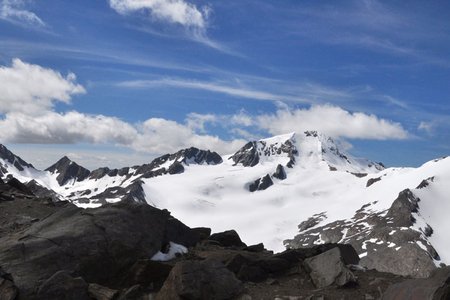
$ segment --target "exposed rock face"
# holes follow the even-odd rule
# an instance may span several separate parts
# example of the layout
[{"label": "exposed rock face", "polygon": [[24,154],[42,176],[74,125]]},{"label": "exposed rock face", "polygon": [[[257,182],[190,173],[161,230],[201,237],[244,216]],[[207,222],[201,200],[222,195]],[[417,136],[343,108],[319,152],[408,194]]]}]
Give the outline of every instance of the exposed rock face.
[{"label": "exposed rock face", "polygon": [[203,164],[214,165],[222,163],[222,158],[218,153],[207,150],[201,150],[194,147],[181,150],[176,153],[169,156],[169,160],[175,160],[187,164],[195,163],[196,164]]},{"label": "exposed rock face", "polygon": [[431,227],[427,225],[419,231],[413,227],[419,214],[419,206],[420,200],[408,189],[400,193],[388,211],[374,212],[370,207],[377,203],[368,203],[356,212],[352,219],[337,221],[318,227],[316,226],[326,218],[326,214],[319,214],[299,224],[300,233],[293,239],[284,241],[287,248],[295,248],[310,247],[315,244],[322,243],[350,243],[361,256],[361,265],[371,269],[375,269],[382,272],[387,272],[405,276],[428,277],[435,268],[435,260],[439,260],[439,255],[427,240],[433,231]]},{"label": "exposed rock face", "polygon": [[450,267],[444,267],[446,268],[439,269],[433,272],[429,278],[423,279],[415,279],[407,280],[401,283],[391,285],[387,290],[383,296],[383,300],[409,299],[413,300],[432,299],[450,299]]},{"label": "exposed rock face", "polygon": [[68,271],[58,271],[52,276],[46,280],[44,282],[39,288],[37,293],[37,297],[41,299],[55,300],[64,299],[72,299],[89,300],[90,298],[88,294],[88,285],[83,278],[79,277],[75,278],[70,275]]},{"label": "exposed rock face", "polygon": [[372,178],[367,181],[366,186],[367,187],[369,187],[375,183],[381,180],[381,177],[376,177],[378,178]]},{"label": "exposed rock face", "polygon": [[85,179],[89,177],[90,171],[72,161],[66,156],[65,156],[53,165],[45,170],[54,174],[58,174],[57,178],[56,178],[58,182],[61,186],[64,185],[71,180],[79,181],[83,181]]},{"label": "exposed rock face", "polygon": [[359,258],[355,250],[350,246],[348,249],[336,247],[321,254],[305,260],[304,263],[307,269],[310,273],[311,278],[316,287],[321,288],[335,284],[340,287],[347,286],[356,283],[356,278],[352,272],[345,266],[349,264],[358,264]]},{"label": "exposed rock face", "polygon": [[249,190],[250,192],[254,192],[258,190],[264,190],[268,188],[273,185],[273,182],[269,174],[267,174],[267,175],[261,178],[259,178],[255,181],[249,185]]},{"label": "exposed rock face", "polygon": [[287,176],[283,166],[279,164],[278,165],[275,172],[272,176],[275,178],[280,179],[278,180],[283,180],[287,178]]},{"label": "exposed rock face", "polygon": [[[193,236],[188,227],[179,226],[172,228],[177,223],[168,219],[173,219],[168,212],[159,210],[148,205],[125,202],[104,206],[100,208],[83,210],[69,203],[63,203],[54,208],[36,200],[17,199],[4,203],[0,209],[1,219],[6,222],[4,231],[0,227],[0,232],[9,233],[0,235],[0,264],[6,272],[11,273],[23,299],[33,299],[33,292],[39,287],[39,283],[48,279],[61,269],[76,273],[87,282],[93,282],[111,287],[119,286],[124,269],[130,268],[138,259],[150,257],[161,249],[164,244],[170,241],[180,240],[181,236],[186,237]],[[28,207],[25,212],[32,215],[28,218],[20,217],[25,220],[32,219],[16,229],[11,230],[8,222],[17,222],[17,215],[11,214],[22,205]]]},{"label": "exposed rock face", "polygon": [[290,158],[288,165],[292,166],[295,162],[295,157],[298,153],[293,141],[293,136],[281,142],[275,142],[271,144],[269,140],[265,140],[255,141],[249,142],[245,145],[233,155],[229,159],[233,160],[235,166],[236,165],[241,164],[245,167],[252,167],[256,165],[260,162],[260,157],[267,157],[275,155],[284,155]]},{"label": "exposed rock face", "polygon": [[230,271],[220,262],[213,260],[206,260],[202,261],[186,261],[177,263],[171,272],[163,287],[157,295],[156,299],[167,300],[190,299],[188,300],[204,299],[219,300],[226,299],[230,299],[240,294],[242,290],[242,283],[236,278],[234,274]]},{"label": "exposed rock face", "polygon": [[18,290],[16,286],[14,284],[13,279],[11,275],[3,271],[1,267],[0,268],[0,299],[5,300],[13,300],[17,298],[18,294]]},{"label": "exposed rock face", "polygon": [[225,247],[246,247],[246,246],[242,241],[238,234],[235,230],[229,230],[224,232],[216,233],[212,234],[208,239],[209,240],[218,242],[221,245]]},{"label": "exposed rock face", "polygon": [[[0,146],[0,158],[9,163],[19,170],[19,171],[23,171],[25,167],[26,168],[34,168],[33,165],[26,162],[21,158],[13,153],[3,145],[1,143]],[[0,171],[4,169],[5,167],[0,162]],[[6,172],[0,172],[2,176]]]}]

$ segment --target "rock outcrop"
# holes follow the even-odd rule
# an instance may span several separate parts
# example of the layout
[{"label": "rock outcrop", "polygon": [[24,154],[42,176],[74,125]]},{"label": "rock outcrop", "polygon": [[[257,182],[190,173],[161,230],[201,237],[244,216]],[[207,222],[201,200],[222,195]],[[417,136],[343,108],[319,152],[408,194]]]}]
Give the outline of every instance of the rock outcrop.
[{"label": "rock outcrop", "polygon": [[439,255],[426,238],[434,232],[428,224],[419,230],[415,226],[420,200],[408,189],[401,192],[387,211],[375,212],[371,210],[371,206],[377,203],[369,203],[359,209],[351,220],[336,221],[319,227],[315,226],[325,218],[326,214],[320,214],[301,223],[299,227],[301,233],[293,239],[284,241],[287,248],[296,248],[309,247],[318,243],[349,243],[354,247],[361,257],[361,265],[371,269],[405,276],[420,277],[428,277],[436,268],[435,261],[439,260]]}]

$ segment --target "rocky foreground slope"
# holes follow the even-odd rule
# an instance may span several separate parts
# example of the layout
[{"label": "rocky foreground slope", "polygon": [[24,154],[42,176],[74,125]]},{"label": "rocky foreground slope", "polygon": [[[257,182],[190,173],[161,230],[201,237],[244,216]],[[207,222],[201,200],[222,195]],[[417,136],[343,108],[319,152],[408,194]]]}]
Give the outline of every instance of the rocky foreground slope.
[{"label": "rocky foreground slope", "polygon": [[359,264],[360,259],[352,246],[347,244],[325,244],[302,249],[294,249],[275,254],[265,249],[263,244],[246,246],[234,230],[211,234],[210,228],[190,228],[171,216],[167,210],[160,210],[143,203],[127,201],[84,210],[66,201],[54,201],[50,198],[36,197],[22,182],[12,179],[7,182],[0,182],[0,300],[29,299],[233,299],[249,300],[254,299],[448,299],[450,292],[450,267],[436,269],[428,279],[413,279],[362,268]]}]

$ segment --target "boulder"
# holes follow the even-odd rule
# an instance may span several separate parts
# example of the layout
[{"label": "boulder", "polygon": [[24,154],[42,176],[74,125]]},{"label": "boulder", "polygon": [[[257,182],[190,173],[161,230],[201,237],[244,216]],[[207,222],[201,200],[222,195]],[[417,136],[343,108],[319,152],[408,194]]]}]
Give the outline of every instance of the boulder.
[{"label": "boulder", "polygon": [[339,287],[347,286],[356,283],[356,278],[354,275],[346,266],[348,264],[359,260],[356,253],[352,254],[352,251],[341,250],[338,246],[334,248],[316,256],[309,258],[304,261],[304,265],[308,272],[314,284],[318,289],[332,285],[336,285]]},{"label": "boulder", "polygon": [[136,262],[124,275],[124,279],[121,286],[133,286],[138,284],[143,287],[150,287],[160,289],[172,270],[173,266],[168,263],[159,261],[155,261],[148,259],[141,259]]},{"label": "boulder", "polygon": [[39,289],[37,293],[37,299],[59,300],[65,299],[69,300],[76,299],[83,300],[87,300],[91,299],[88,294],[88,284],[81,277],[73,278],[68,271],[62,270],[64,271],[59,271],[43,282]]},{"label": "boulder", "polygon": [[223,246],[226,247],[246,247],[246,246],[241,240],[238,234],[235,230],[229,230],[224,232],[216,233],[212,234],[208,239],[209,240],[215,241],[219,243]]},{"label": "boulder", "polygon": [[268,174],[261,178],[259,178],[249,185],[249,190],[250,192],[254,192],[260,190],[264,190],[268,188],[273,185],[273,182],[269,174]]},{"label": "boulder", "polygon": [[275,178],[280,179],[278,180],[283,180],[287,178],[287,176],[283,166],[279,164],[278,165],[275,172],[272,176]]},{"label": "boulder", "polygon": [[[173,231],[167,229],[168,219],[172,218],[168,211],[162,211],[146,204],[140,204],[128,202],[121,202],[114,204],[109,204],[99,208],[84,210],[68,203],[64,204],[53,213],[38,222],[33,223],[25,229],[0,238],[0,263],[5,271],[12,274],[16,284],[25,299],[31,299],[39,281],[45,280],[60,270],[67,270],[81,276],[88,282],[96,283],[114,288],[123,280],[123,272],[128,269],[139,259],[149,258],[162,249],[164,239],[176,240],[178,236],[171,236]],[[179,227],[175,232],[179,235],[183,235],[183,229],[188,237],[190,228]],[[42,204],[42,209],[48,209],[46,205]],[[39,205],[34,201],[30,200],[35,205]]]},{"label": "boulder", "polygon": [[401,299],[420,300],[438,300],[450,299],[450,267],[445,267],[434,271],[429,278],[421,279],[412,279],[392,285],[387,289],[383,296],[382,300],[397,300]]},{"label": "boulder", "polygon": [[14,284],[13,279],[10,274],[4,272],[2,268],[0,266],[0,299],[3,300],[13,300],[17,298],[18,294],[18,290],[16,286]]},{"label": "boulder", "polygon": [[230,299],[239,295],[242,291],[242,283],[236,278],[234,274],[230,271],[221,263],[215,260],[207,260],[203,261],[183,261],[176,264],[162,288],[157,295],[156,300],[172,300],[179,299],[194,300],[198,299],[213,300]]},{"label": "boulder", "polygon": [[182,164],[179,162],[174,162],[168,169],[168,173],[172,175],[176,174],[180,174],[184,172],[184,168]]},{"label": "boulder", "polygon": [[119,295],[119,291],[117,290],[111,289],[98,284],[93,283],[95,284],[89,284],[88,289],[89,296],[93,299],[100,300],[111,300],[115,299]]}]

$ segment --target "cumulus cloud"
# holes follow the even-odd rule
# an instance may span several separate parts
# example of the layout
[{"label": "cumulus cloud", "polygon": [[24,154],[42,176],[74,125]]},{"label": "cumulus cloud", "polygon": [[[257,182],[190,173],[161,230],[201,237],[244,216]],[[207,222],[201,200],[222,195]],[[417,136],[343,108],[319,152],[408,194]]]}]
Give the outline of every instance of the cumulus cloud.
[{"label": "cumulus cloud", "polygon": [[26,25],[42,27],[46,24],[34,13],[23,8],[25,4],[25,0],[3,0],[0,5],[0,19],[1,19],[16,23],[21,23],[21,24],[25,23]]},{"label": "cumulus cloud", "polygon": [[80,85],[76,83],[76,76],[70,72],[65,78],[62,74],[51,69],[47,69],[40,66],[26,63],[18,59],[14,59],[10,67],[4,66],[0,66],[0,113],[21,112],[34,115],[43,113],[52,107],[55,101],[69,103],[72,95],[85,93],[85,89]]},{"label": "cumulus cloud", "polygon": [[8,113],[0,122],[0,140],[15,143],[59,144],[71,144],[80,142],[93,143],[112,143],[122,145],[127,145],[131,144],[138,134],[135,128],[129,124],[113,117],[109,117],[101,115],[88,115],[73,111],[66,113],[57,113],[52,111],[48,111],[38,116],[30,115],[18,112]]},{"label": "cumulus cloud", "polygon": [[121,14],[125,14],[140,11],[149,11],[153,18],[167,22],[181,25],[186,27],[203,29],[207,27],[207,20],[209,9],[206,7],[199,9],[195,5],[183,0],[109,0],[110,7]]},{"label": "cumulus cloud", "polygon": [[209,149],[223,154],[227,154],[236,150],[244,144],[245,140],[239,140],[225,141],[216,136],[205,134],[199,134],[187,125],[170,120],[158,118],[150,118],[139,126],[140,134],[137,139],[133,142],[132,147],[139,151],[158,153],[163,153],[172,152],[184,148],[194,146],[203,149]]},{"label": "cumulus cloud", "polygon": [[300,132],[307,130],[316,130],[333,137],[340,138],[363,139],[383,140],[396,139],[406,139],[409,135],[407,131],[403,128],[401,124],[384,119],[378,118],[377,116],[360,112],[350,112],[336,106],[330,105],[316,105],[306,109],[293,109],[295,110],[283,109],[279,110],[274,114],[268,114],[257,116],[257,126],[268,131],[270,134],[280,134],[293,131]]}]

